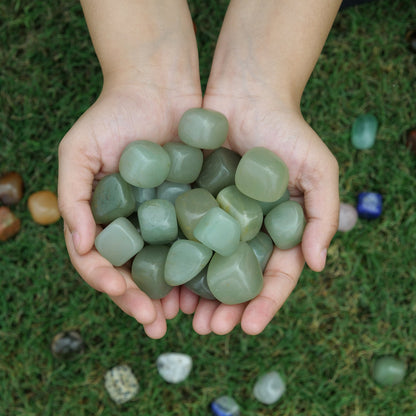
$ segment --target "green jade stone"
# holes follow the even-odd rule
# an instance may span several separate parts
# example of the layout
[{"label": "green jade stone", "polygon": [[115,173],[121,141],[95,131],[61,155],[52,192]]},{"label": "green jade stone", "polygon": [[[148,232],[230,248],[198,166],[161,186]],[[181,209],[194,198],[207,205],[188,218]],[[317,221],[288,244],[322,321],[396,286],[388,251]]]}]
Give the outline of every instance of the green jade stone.
[{"label": "green jade stone", "polygon": [[276,246],[281,249],[289,249],[299,244],[302,240],[303,233],[306,223],[302,206],[298,203],[294,201],[286,201],[273,208],[266,216],[264,220],[265,227]]},{"label": "green jade stone", "polygon": [[256,147],[249,150],[243,155],[241,160],[238,165],[235,176],[235,183],[240,192],[258,201],[270,202],[275,201],[282,197],[288,185],[289,176],[288,169],[284,162],[273,152],[263,147]]},{"label": "green jade stone", "polygon": [[91,208],[94,219],[97,224],[107,224],[119,217],[127,217],[135,210],[135,200],[130,185],[123,180],[120,174],[116,173],[105,176],[99,181],[92,196],[91,204]]},{"label": "green jade stone", "polygon": [[226,118],[223,114],[213,110],[198,108],[193,108],[186,111],[181,118],[178,127],[178,134],[181,141],[188,145],[201,149],[215,149],[221,147],[227,138],[228,130],[228,122]]},{"label": "green jade stone", "polygon": [[147,201],[140,205],[138,209],[138,216],[141,233],[144,241],[150,244],[166,244],[175,240],[178,235],[178,227],[174,205],[170,201],[159,199],[155,199],[153,200]]},{"label": "green jade stone", "polygon": [[373,368],[373,377],[375,381],[379,384],[383,386],[390,386],[395,385],[401,382],[404,378],[406,374],[407,367],[406,363],[399,360],[393,357],[389,356],[385,356],[380,358],[375,361]]},{"label": "green jade stone", "polygon": [[241,229],[238,221],[219,207],[214,207],[209,210],[199,221],[194,230],[194,235],[201,243],[218,253],[224,256],[230,256],[237,248],[240,241]]},{"label": "green jade stone", "polygon": [[144,202],[156,198],[156,188],[143,188],[132,186],[131,185],[132,190],[135,200],[135,210],[137,211],[138,207]]},{"label": "green jade stone", "polygon": [[352,126],[351,137],[351,141],[354,147],[361,150],[369,149],[373,146],[375,142],[378,125],[378,120],[374,115],[370,114],[364,114],[357,117],[354,122]]},{"label": "green jade stone", "polygon": [[180,228],[187,239],[197,241],[193,233],[195,227],[199,221],[206,213],[210,209],[214,207],[218,207],[218,204],[216,200],[207,190],[200,188],[196,188],[182,194],[176,198],[175,205],[177,218]]},{"label": "green jade stone", "polygon": [[124,180],[134,186],[144,188],[151,188],[159,186],[167,177],[169,173],[171,165],[171,161],[168,153],[159,144],[145,140],[138,140],[128,144],[122,152],[119,162],[119,171]]},{"label": "green jade stone", "polygon": [[133,261],[131,271],[133,280],[141,290],[147,294],[152,299],[160,299],[166,296],[172,288],[165,282],[164,275],[164,268],[169,249],[167,246],[161,245],[150,245],[144,247],[136,256]]},{"label": "green jade stone", "polygon": [[263,275],[258,261],[250,246],[245,242],[240,242],[235,252],[229,256],[225,256],[215,253],[210,262],[208,268],[207,277],[208,285],[213,295],[221,302],[229,305],[242,303],[251,300],[259,294],[263,286]]},{"label": "green jade stone", "polygon": [[185,283],[185,286],[191,291],[197,295],[205,299],[212,300],[216,299],[210,290],[208,286],[207,279],[207,272],[208,268],[207,266],[202,270],[193,278],[189,281]]},{"label": "green jade stone", "polygon": [[268,214],[273,208],[281,203],[289,200],[290,199],[290,195],[288,190],[287,188],[282,197],[280,197],[277,201],[269,202],[258,201],[258,202],[262,209],[263,213],[264,216]]},{"label": "green jade stone", "polygon": [[116,219],[100,232],[95,239],[95,246],[98,252],[112,264],[115,266],[121,266],[140,251],[144,247],[144,242],[140,234],[131,222],[123,217],[121,217]]},{"label": "green jade stone", "polygon": [[259,262],[262,271],[264,271],[271,256],[273,252],[274,246],[272,239],[264,232],[260,231],[255,238],[247,242],[252,249],[256,257]]},{"label": "green jade stone", "polygon": [[195,182],[200,173],[203,162],[203,154],[201,150],[195,147],[190,146],[183,143],[168,142],[163,147],[169,155],[171,161],[171,165],[167,180],[173,182],[187,184]]},{"label": "green jade stone", "polygon": [[187,240],[177,240],[172,245],[169,250],[165,265],[165,280],[170,286],[175,286],[183,284],[195,277],[208,263],[212,256],[212,250],[198,242]]},{"label": "green jade stone", "polygon": [[189,184],[178,183],[166,181],[156,188],[156,198],[168,200],[174,204],[178,196],[192,189]]},{"label": "green jade stone", "polygon": [[240,155],[229,149],[221,147],[221,148],[215,150],[205,159],[199,176],[196,181],[197,186],[208,190],[212,195],[216,196],[220,190],[235,183],[235,174],[238,164],[241,159]]},{"label": "green jade stone", "polygon": [[237,220],[240,225],[241,231],[241,235],[240,237],[241,241],[247,241],[253,239],[259,232],[263,223],[263,212],[258,202],[248,197],[240,192],[234,184],[221,190],[217,196],[217,200],[221,208]]}]

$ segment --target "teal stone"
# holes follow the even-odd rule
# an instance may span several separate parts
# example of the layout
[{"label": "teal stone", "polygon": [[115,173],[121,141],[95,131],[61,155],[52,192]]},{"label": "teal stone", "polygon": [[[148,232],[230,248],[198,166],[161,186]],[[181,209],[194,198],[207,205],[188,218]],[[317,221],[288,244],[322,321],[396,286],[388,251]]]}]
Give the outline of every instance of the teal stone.
[{"label": "teal stone", "polygon": [[164,268],[169,249],[167,246],[161,245],[150,245],[144,247],[135,257],[132,264],[132,278],[138,287],[152,299],[160,299],[166,296],[172,288],[165,282],[164,275]]},{"label": "teal stone", "polygon": [[240,225],[241,231],[240,239],[243,241],[247,241],[252,239],[257,235],[261,228],[263,223],[263,212],[258,202],[248,197],[240,192],[234,184],[221,190],[217,196],[217,200],[221,208],[237,220]]},{"label": "teal stone", "polygon": [[166,181],[159,185],[156,189],[156,197],[159,199],[164,199],[169,201],[174,204],[178,196],[192,189],[189,184],[178,183]]},{"label": "teal stone", "polygon": [[370,114],[364,114],[357,117],[354,122],[352,126],[351,137],[351,141],[354,147],[361,150],[368,149],[374,145],[376,137],[378,126],[378,120],[374,115]]},{"label": "teal stone", "polygon": [[126,183],[118,172],[104,177],[98,182],[91,199],[91,208],[94,219],[97,224],[107,224],[119,217],[128,217],[135,209],[135,200],[130,185]]},{"label": "teal stone", "polygon": [[249,245],[244,242],[240,242],[235,252],[229,256],[223,256],[217,253],[214,254],[208,266],[207,279],[208,285],[213,295],[221,302],[225,304],[239,304],[250,300],[256,297],[262,289],[263,285],[263,277],[261,268],[257,259]]},{"label": "teal stone", "polygon": [[165,280],[170,286],[175,286],[183,284],[195,277],[208,263],[212,255],[212,250],[198,242],[187,240],[177,240],[172,245],[169,250],[165,265]]},{"label": "teal stone", "polygon": [[269,202],[258,201],[258,202],[262,209],[263,213],[264,216],[268,214],[273,208],[281,203],[289,200],[290,199],[290,195],[288,190],[287,188],[282,197],[280,197],[277,201]]},{"label": "teal stone", "polygon": [[289,174],[288,169],[284,162],[273,152],[263,147],[256,147],[247,151],[242,157],[238,165],[235,176],[235,183],[240,192],[258,201],[270,202],[275,201],[282,197],[287,188],[289,179]]},{"label": "teal stone", "polygon": [[199,175],[203,164],[203,154],[201,150],[195,147],[189,146],[183,143],[168,142],[163,147],[167,152],[171,160],[171,165],[167,180],[173,182],[188,184],[193,183]]},{"label": "teal stone", "polygon": [[185,286],[191,291],[197,295],[205,299],[212,300],[216,299],[210,290],[208,286],[207,277],[207,272],[208,268],[207,266],[199,272],[196,276],[189,281],[185,283]]},{"label": "teal stone", "polygon": [[156,199],[147,201],[140,205],[138,209],[138,216],[141,233],[145,242],[158,245],[162,244],[166,244],[175,240],[178,235],[178,227],[174,205],[170,201],[159,199]]},{"label": "teal stone", "polygon": [[185,112],[181,118],[178,127],[178,134],[181,141],[188,145],[201,149],[215,149],[221,147],[227,138],[228,130],[228,122],[226,118],[223,114],[213,110],[198,108],[192,108]]},{"label": "teal stone", "polygon": [[208,190],[212,195],[216,196],[220,190],[235,183],[235,175],[239,161],[241,160],[241,156],[235,152],[226,148],[222,147],[215,150],[208,156],[204,160],[200,174],[196,181],[197,186]]},{"label": "teal stone", "polygon": [[131,186],[133,194],[135,201],[135,210],[137,211],[138,207],[144,202],[156,198],[156,188],[143,188],[132,186]]},{"label": "teal stone", "polygon": [[234,218],[219,207],[214,207],[209,210],[199,221],[193,231],[195,238],[206,246],[218,253],[224,256],[229,256],[237,249],[240,239],[241,231],[239,223]]},{"label": "teal stone", "polygon": [[125,181],[134,186],[144,188],[151,188],[159,186],[167,177],[169,173],[171,165],[171,161],[168,153],[159,144],[145,140],[138,140],[128,144],[122,152],[119,162],[119,170],[121,175]]},{"label": "teal stone", "polygon": [[260,231],[255,238],[247,242],[252,249],[259,263],[263,272],[266,267],[268,262],[273,252],[274,246],[272,239],[264,232]]},{"label": "teal stone", "polygon": [[384,356],[376,360],[373,366],[373,377],[376,382],[382,386],[390,386],[395,385],[403,381],[406,374],[407,366],[405,362],[401,361],[394,357],[390,356]]},{"label": "teal stone", "polygon": [[176,213],[179,225],[186,238],[190,240],[196,240],[193,233],[195,227],[199,221],[206,213],[210,209],[214,207],[218,207],[218,204],[216,200],[206,189],[196,188],[179,195],[175,202]]},{"label": "teal stone", "polygon": [[264,224],[275,245],[281,249],[289,249],[295,246],[301,242],[306,222],[302,206],[295,201],[286,201],[273,208],[266,216],[264,220]]},{"label": "teal stone", "polygon": [[98,252],[112,264],[115,266],[121,266],[140,251],[144,247],[144,242],[140,234],[131,222],[124,217],[120,217],[112,222],[98,234],[95,240],[95,246]]}]

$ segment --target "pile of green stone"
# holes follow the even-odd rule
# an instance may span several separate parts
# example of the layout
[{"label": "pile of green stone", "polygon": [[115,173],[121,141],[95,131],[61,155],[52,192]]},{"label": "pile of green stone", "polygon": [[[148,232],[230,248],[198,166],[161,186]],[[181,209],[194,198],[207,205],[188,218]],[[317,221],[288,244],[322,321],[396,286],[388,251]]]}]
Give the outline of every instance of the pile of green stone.
[{"label": "pile of green stone", "polygon": [[[277,155],[263,147],[252,148],[242,156],[222,146],[228,134],[228,122],[223,114],[210,110],[195,108],[187,111],[180,120],[178,134],[181,142],[169,142],[162,146],[146,140],[135,141],[126,146],[119,160],[119,172],[104,177],[98,184],[93,194],[91,206],[96,223],[105,226],[95,239],[95,246],[99,253],[115,266],[120,266],[132,259],[131,267],[132,277],[138,287],[154,299],[164,298],[174,286],[185,285],[196,294],[207,299],[216,299],[225,304],[235,304],[245,302],[257,296],[263,287],[263,273],[275,245],[280,249],[288,249],[300,243],[305,225],[303,210],[300,204],[289,200],[287,167]],[[212,150],[205,159],[202,150]]]}]

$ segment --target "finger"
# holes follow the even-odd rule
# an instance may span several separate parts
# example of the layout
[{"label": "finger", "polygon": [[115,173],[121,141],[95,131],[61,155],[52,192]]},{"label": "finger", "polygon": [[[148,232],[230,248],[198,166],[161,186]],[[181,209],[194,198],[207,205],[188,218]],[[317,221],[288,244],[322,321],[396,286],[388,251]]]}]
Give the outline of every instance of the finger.
[{"label": "finger", "polygon": [[150,338],[155,339],[159,339],[163,337],[166,333],[167,327],[166,321],[162,306],[160,301],[156,300],[152,302],[155,309],[156,315],[155,319],[152,323],[144,325],[144,329],[146,333]]},{"label": "finger", "polygon": [[185,286],[182,286],[180,290],[180,308],[184,314],[190,314],[194,313],[198,305],[199,300],[199,296],[194,293]]},{"label": "finger", "polygon": [[213,300],[209,300],[201,298],[195,311],[193,322],[193,327],[196,332],[201,335],[206,335],[212,332],[211,327],[211,319],[216,309],[219,305],[219,302]]},{"label": "finger", "polygon": [[244,304],[230,305],[220,304],[213,314],[211,320],[211,330],[216,334],[220,335],[224,335],[232,331],[234,328],[240,321],[246,305],[244,302]]},{"label": "finger", "polygon": [[174,287],[162,300],[161,298],[161,303],[165,318],[168,319],[172,319],[178,314],[179,310],[179,300],[180,292],[179,287]]}]

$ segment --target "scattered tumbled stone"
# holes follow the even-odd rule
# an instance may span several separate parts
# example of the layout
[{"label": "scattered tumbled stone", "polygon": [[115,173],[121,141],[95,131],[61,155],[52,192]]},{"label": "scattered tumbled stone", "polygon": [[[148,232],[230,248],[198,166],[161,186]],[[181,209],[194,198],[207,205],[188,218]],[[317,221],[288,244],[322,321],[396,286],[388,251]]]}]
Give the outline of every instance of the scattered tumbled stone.
[{"label": "scattered tumbled stone", "polygon": [[5,241],[13,236],[19,232],[21,223],[19,218],[17,218],[9,208],[5,206],[0,206],[0,241]]},{"label": "scattered tumbled stone", "polygon": [[284,393],[286,388],[285,383],[280,375],[277,371],[271,371],[259,377],[254,386],[253,390],[253,394],[257,400],[265,404],[272,404],[278,401]]},{"label": "scattered tumbled stone", "polygon": [[363,192],[358,195],[357,210],[359,218],[372,219],[376,219],[381,215],[382,211],[382,196],[375,192]]},{"label": "scattered tumbled stone", "polygon": [[214,400],[211,404],[211,409],[214,415],[219,416],[240,416],[240,411],[238,403],[230,396],[221,396]]},{"label": "scattered tumbled stone", "polygon": [[139,384],[130,367],[126,365],[120,365],[114,367],[105,374],[105,387],[111,398],[115,403],[120,404],[125,403],[129,401],[138,393],[139,389]]},{"label": "scattered tumbled stone", "polygon": [[188,376],[192,368],[192,359],[189,355],[181,353],[164,353],[160,355],[157,359],[157,368],[159,373],[164,380],[170,383],[179,383],[185,380]]},{"label": "scattered tumbled stone", "polygon": [[416,155],[416,128],[412,129],[409,129],[406,133],[406,146],[410,151]]},{"label": "scattered tumbled stone", "polygon": [[70,331],[64,331],[57,334],[53,339],[51,344],[51,348],[53,355],[59,358],[70,358],[84,351],[84,342],[79,332],[72,330]]},{"label": "scattered tumbled stone", "polygon": [[0,177],[0,201],[6,205],[12,205],[18,203],[21,199],[23,195],[23,180],[21,176],[16,172],[9,172]]},{"label": "scattered tumbled stone", "polygon": [[358,214],[356,209],[353,205],[345,203],[340,203],[340,205],[338,231],[347,232],[354,228],[357,222],[358,218]]},{"label": "scattered tumbled stone", "polygon": [[375,381],[379,384],[383,386],[391,386],[400,383],[404,378],[406,374],[407,367],[406,363],[394,357],[390,356],[379,357],[374,363],[373,370],[373,377]]},{"label": "scattered tumbled stone", "polygon": [[362,114],[357,117],[354,122],[352,126],[351,137],[351,141],[354,147],[361,150],[367,149],[371,148],[374,144],[376,137],[378,126],[378,120],[374,115],[370,114]]},{"label": "scattered tumbled stone", "polygon": [[32,217],[35,222],[42,225],[48,225],[57,222],[60,218],[60,214],[58,206],[57,196],[52,192],[48,190],[43,190],[34,193],[29,197],[28,202],[28,207]]}]

